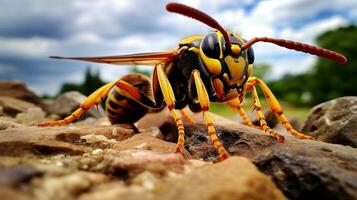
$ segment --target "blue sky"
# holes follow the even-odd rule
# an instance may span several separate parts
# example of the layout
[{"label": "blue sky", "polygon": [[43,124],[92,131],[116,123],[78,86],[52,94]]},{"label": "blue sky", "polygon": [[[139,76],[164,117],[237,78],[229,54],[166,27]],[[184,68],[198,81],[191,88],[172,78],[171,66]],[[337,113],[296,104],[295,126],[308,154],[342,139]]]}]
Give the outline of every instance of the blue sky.
[{"label": "blue sky", "polygon": [[[13,79],[20,79],[27,83],[30,88],[40,94],[56,94],[63,82],[81,82],[83,78],[83,72],[89,64],[83,62],[54,60],[47,58],[51,55],[74,56],[101,56],[166,50],[175,47],[180,39],[193,34],[208,34],[210,28],[193,20],[166,12],[165,8],[166,0],[56,0],[0,0],[0,80]],[[350,24],[357,24],[357,0],[351,0],[241,0],[207,0],[203,1],[187,0],[177,1],[197,8],[211,15],[225,27],[240,34],[247,39],[258,36],[264,36],[288,39],[313,44],[315,37],[326,31]],[[269,63],[272,67],[271,78],[277,78],[287,73],[301,73],[309,69],[317,59],[313,56],[296,52],[268,44],[259,43],[254,46],[256,57],[256,63]],[[91,64],[92,68],[99,70],[103,79],[107,81],[114,81],[129,71],[128,67],[95,64]]]}]

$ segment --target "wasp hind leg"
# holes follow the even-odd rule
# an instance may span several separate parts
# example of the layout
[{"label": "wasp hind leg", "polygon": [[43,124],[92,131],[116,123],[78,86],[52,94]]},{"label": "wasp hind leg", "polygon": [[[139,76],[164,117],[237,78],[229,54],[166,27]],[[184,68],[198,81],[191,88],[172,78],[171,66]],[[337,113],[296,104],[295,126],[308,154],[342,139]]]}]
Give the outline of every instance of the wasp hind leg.
[{"label": "wasp hind leg", "polygon": [[302,139],[313,140],[313,138],[312,137],[299,132],[293,128],[283,113],[282,109],[278,101],[274,95],[265,83],[261,80],[255,77],[252,77],[248,79],[248,84],[252,85],[253,86],[258,85],[261,89],[262,90],[264,95],[268,102],[271,109],[278,117],[280,121],[285,128],[289,133],[295,137]]},{"label": "wasp hind leg", "polygon": [[200,74],[198,70],[194,70],[193,72],[193,76],[196,88],[198,99],[203,113],[204,119],[206,123],[208,129],[208,133],[214,146],[218,152],[219,154],[220,160],[224,160],[228,158],[229,154],[218,139],[216,131],[213,125],[213,121],[208,111],[209,109],[209,97],[207,91],[201,78],[200,79]]},{"label": "wasp hind leg", "polygon": [[81,105],[81,106],[70,115],[65,118],[61,120],[49,122],[39,123],[36,125],[42,127],[53,126],[60,126],[69,124],[80,117],[80,116],[84,114],[86,110],[90,109],[91,107],[96,106],[106,97],[109,92],[117,83],[118,82],[111,82],[107,84],[98,89],[89,96],[88,97]]},{"label": "wasp hind leg", "polygon": [[130,84],[124,81],[120,80],[115,82],[111,82],[105,85],[98,89],[90,95],[88,97],[81,105],[81,106],[70,115],[67,117],[61,120],[50,122],[39,123],[36,125],[41,127],[56,126],[60,126],[69,124],[80,117],[80,116],[84,114],[85,111],[95,106],[99,105],[101,101],[105,99],[112,88],[116,86],[124,91],[136,101],[150,108],[156,108],[156,104],[148,97],[139,90]]}]

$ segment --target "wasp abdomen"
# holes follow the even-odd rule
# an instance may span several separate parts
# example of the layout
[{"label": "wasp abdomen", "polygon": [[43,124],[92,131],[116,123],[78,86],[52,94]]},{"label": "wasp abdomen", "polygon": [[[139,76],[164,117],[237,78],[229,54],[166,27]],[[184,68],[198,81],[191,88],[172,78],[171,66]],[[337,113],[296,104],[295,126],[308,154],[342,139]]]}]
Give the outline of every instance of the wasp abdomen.
[{"label": "wasp abdomen", "polygon": [[[125,94],[120,88],[116,87],[110,91],[106,103],[106,112],[110,122],[113,124],[131,123],[135,122],[144,116],[149,110],[148,108],[138,103]],[[120,79],[132,85],[138,89],[146,95],[150,97],[151,95],[151,88],[149,79],[145,75],[134,73],[130,73]]]}]

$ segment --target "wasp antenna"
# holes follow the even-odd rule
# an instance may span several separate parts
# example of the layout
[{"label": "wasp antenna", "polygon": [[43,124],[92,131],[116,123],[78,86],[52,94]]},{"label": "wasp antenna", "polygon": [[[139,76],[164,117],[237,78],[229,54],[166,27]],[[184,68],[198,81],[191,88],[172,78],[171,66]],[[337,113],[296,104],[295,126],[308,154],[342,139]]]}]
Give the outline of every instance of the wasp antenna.
[{"label": "wasp antenna", "polygon": [[307,44],[288,40],[271,38],[266,37],[262,37],[260,38],[254,38],[250,40],[242,46],[242,50],[246,49],[253,45],[254,43],[259,42],[267,42],[275,44],[286,48],[295,50],[326,58],[334,61],[341,64],[345,64],[347,61],[346,57],[336,52],[322,48]]},{"label": "wasp antenna", "polygon": [[201,22],[207,25],[220,31],[222,34],[226,42],[226,46],[229,50],[231,47],[231,42],[228,35],[227,31],[214,19],[205,13],[194,8],[178,3],[168,3],[166,6],[167,11],[183,15],[192,18]]},{"label": "wasp antenna", "polygon": [[64,57],[56,56],[49,56],[49,58],[54,59],[64,59]]}]

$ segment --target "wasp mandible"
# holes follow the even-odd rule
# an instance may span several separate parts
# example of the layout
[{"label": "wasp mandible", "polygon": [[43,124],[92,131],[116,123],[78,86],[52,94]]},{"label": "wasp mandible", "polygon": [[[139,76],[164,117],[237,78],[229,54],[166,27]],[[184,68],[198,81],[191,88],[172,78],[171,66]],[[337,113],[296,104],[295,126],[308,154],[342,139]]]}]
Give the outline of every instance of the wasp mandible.
[{"label": "wasp mandible", "polygon": [[241,105],[246,93],[251,92],[253,97],[255,110],[260,123],[260,128],[266,133],[283,142],[285,138],[271,129],[267,124],[261,110],[261,106],[256,89],[257,85],[262,91],[271,109],[278,117],[280,121],[289,133],[300,139],[313,139],[312,137],[302,134],[293,128],[285,116],[276,98],[264,82],[256,77],[251,77],[254,60],[254,52],[251,46],[258,42],[268,42],[276,45],[326,58],[342,64],[346,63],[347,59],[341,54],[325,49],[302,43],[286,40],[264,37],[256,38],[246,41],[237,34],[226,30],[213,18],[199,10],[179,3],[170,3],[166,5],[167,11],[183,15],[199,21],[216,30],[204,36],[198,35],[188,37],[180,41],[178,47],[168,51],[114,56],[98,57],[50,57],[60,59],[70,59],[101,63],[107,63],[119,65],[133,64],[138,65],[150,65],[154,66],[151,86],[149,80],[140,74],[130,74],[117,81],[111,82],[98,89],[87,98],[77,110],[62,120],[38,124],[38,126],[45,126],[66,125],[77,119],[88,109],[98,104],[107,97],[106,106],[106,112],[111,123],[134,123],[151,110],[159,110],[167,106],[175,120],[178,130],[178,138],[176,152],[184,152],[184,127],[181,116],[190,119],[182,109],[187,106],[194,112],[201,112],[208,129],[208,133],[214,146],[218,152],[221,160],[226,159],[229,154],[218,139],[209,111],[210,102],[225,102],[230,106],[238,110],[245,124],[254,128],[253,123],[249,120]]}]

